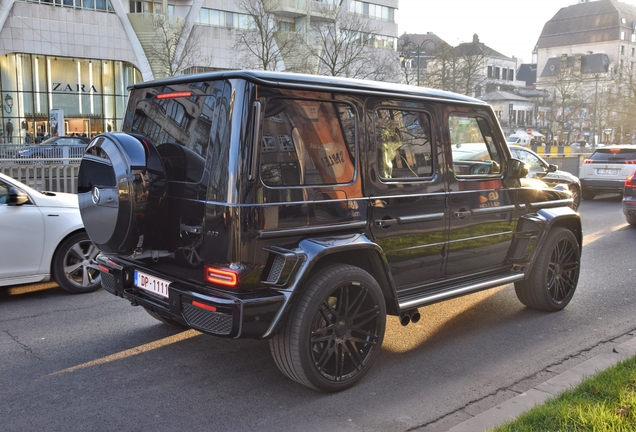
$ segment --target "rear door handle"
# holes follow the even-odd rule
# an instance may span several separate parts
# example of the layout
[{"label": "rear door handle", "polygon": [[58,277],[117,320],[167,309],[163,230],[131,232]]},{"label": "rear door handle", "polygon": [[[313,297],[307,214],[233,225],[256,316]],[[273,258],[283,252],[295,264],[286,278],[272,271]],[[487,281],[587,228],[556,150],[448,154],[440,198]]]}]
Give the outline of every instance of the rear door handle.
[{"label": "rear door handle", "polygon": [[374,220],[374,225],[378,227],[384,227],[384,228],[395,225],[398,223],[398,219],[380,219],[378,220]]},{"label": "rear door handle", "polygon": [[453,216],[458,219],[462,220],[467,218],[471,216],[471,211],[469,210],[465,211],[459,211],[453,212]]}]

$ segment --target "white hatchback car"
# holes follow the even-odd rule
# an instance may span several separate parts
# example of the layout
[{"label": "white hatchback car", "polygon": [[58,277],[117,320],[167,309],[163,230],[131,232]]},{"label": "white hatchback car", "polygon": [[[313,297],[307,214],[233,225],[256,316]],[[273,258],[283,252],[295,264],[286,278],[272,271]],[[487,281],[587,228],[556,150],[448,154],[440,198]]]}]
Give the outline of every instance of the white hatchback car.
[{"label": "white hatchback car", "polygon": [[77,195],[65,193],[39,192],[5,175],[0,174],[0,286],[40,282],[53,279],[65,290],[72,293],[81,293],[92,292],[101,286],[100,272],[94,260],[99,251],[89,239],[84,229],[78,206]]}]

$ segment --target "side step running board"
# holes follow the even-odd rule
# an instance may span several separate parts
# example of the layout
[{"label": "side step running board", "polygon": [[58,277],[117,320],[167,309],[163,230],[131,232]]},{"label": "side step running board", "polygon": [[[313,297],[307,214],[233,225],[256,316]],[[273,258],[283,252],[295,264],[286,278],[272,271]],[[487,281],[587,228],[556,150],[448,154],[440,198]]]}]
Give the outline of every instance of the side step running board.
[{"label": "side step running board", "polygon": [[416,294],[412,294],[401,299],[398,299],[400,311],[409,310],[466,294],[500,286],[524,279],[525,274],[508,274],[501,276],[492,278],[482,279],[476,282],[460,284],[449,289],[441,290],[428,291]]}]

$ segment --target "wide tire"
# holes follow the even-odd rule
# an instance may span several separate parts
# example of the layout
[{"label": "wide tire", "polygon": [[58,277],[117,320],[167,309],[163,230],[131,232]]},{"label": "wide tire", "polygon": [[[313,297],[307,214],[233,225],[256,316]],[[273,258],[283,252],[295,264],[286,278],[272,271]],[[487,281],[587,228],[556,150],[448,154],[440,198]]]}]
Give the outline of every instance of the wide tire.
[{"label": "wide tire", "polygon": [[370,274],[355,266],[339,264],[324,267],[315,272],[306,283],[299,299],[282,324],[282,328],[270,341],[270,350],[279,369],[291,379],[305,386],[324,392],[335,392],[344,390],[354,385],[368,372],[382,345],[386,322],[386,308],[380,287]]},{"label": "wide tire", "polygon": [[63,289],[71,293],[86,293],[94,291],[101,287],[101,281],[100,272],[95,260],[96,256],[100,251],[91,241],[85,232],[79,232],[69,237],[59,245],[53,257],[52,266],[52,274],[53,278],[59,285]]},{"label": "wide tire", "polygon": [[575,185],[570,185],[569,188],[572,194],[573,202],[572,208],[576,211],[579,208],[581,200],[581,192],[579,187]]},{"label": "wide tire", "polygon": [[584,189],[581,194],[583,200],[593,200],[596,194],[590,191],[585,191]]},{"label": "wide tire", "polygon": [[578,242],[573,233],[565,228],[555,227],[548,234],[529,276],[526,280],[514,283],[517,296],[522,303],[528,307],[548,311],[557,311],[562,309],[570,302],[577,286],[580,270],[580,250]]}]

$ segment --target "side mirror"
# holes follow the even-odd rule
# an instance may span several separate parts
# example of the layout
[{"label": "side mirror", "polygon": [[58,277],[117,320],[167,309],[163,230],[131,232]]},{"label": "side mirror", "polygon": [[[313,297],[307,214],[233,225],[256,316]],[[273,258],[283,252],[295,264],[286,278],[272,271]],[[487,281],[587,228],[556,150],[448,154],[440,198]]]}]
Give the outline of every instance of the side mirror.
[{"label": "side mirror", "polygon": [[529,170],[526,164],[519,159],[511,158],[508,163],[508,169],[509,177],[515,179],[519,179],[524,178],[529,174]]},{"label": "side mirror", "polygon": [[548,171],[549,172],[556,172],[558,170],[558,166],[554,164],[549,164]]},{"label": "side mirror", "polygon": [[23,191],[19,189],[14,187],[10,187],[9,190],[7,205],[20,206],[28,202],[29,202],[29,198],[27,194]]}]

